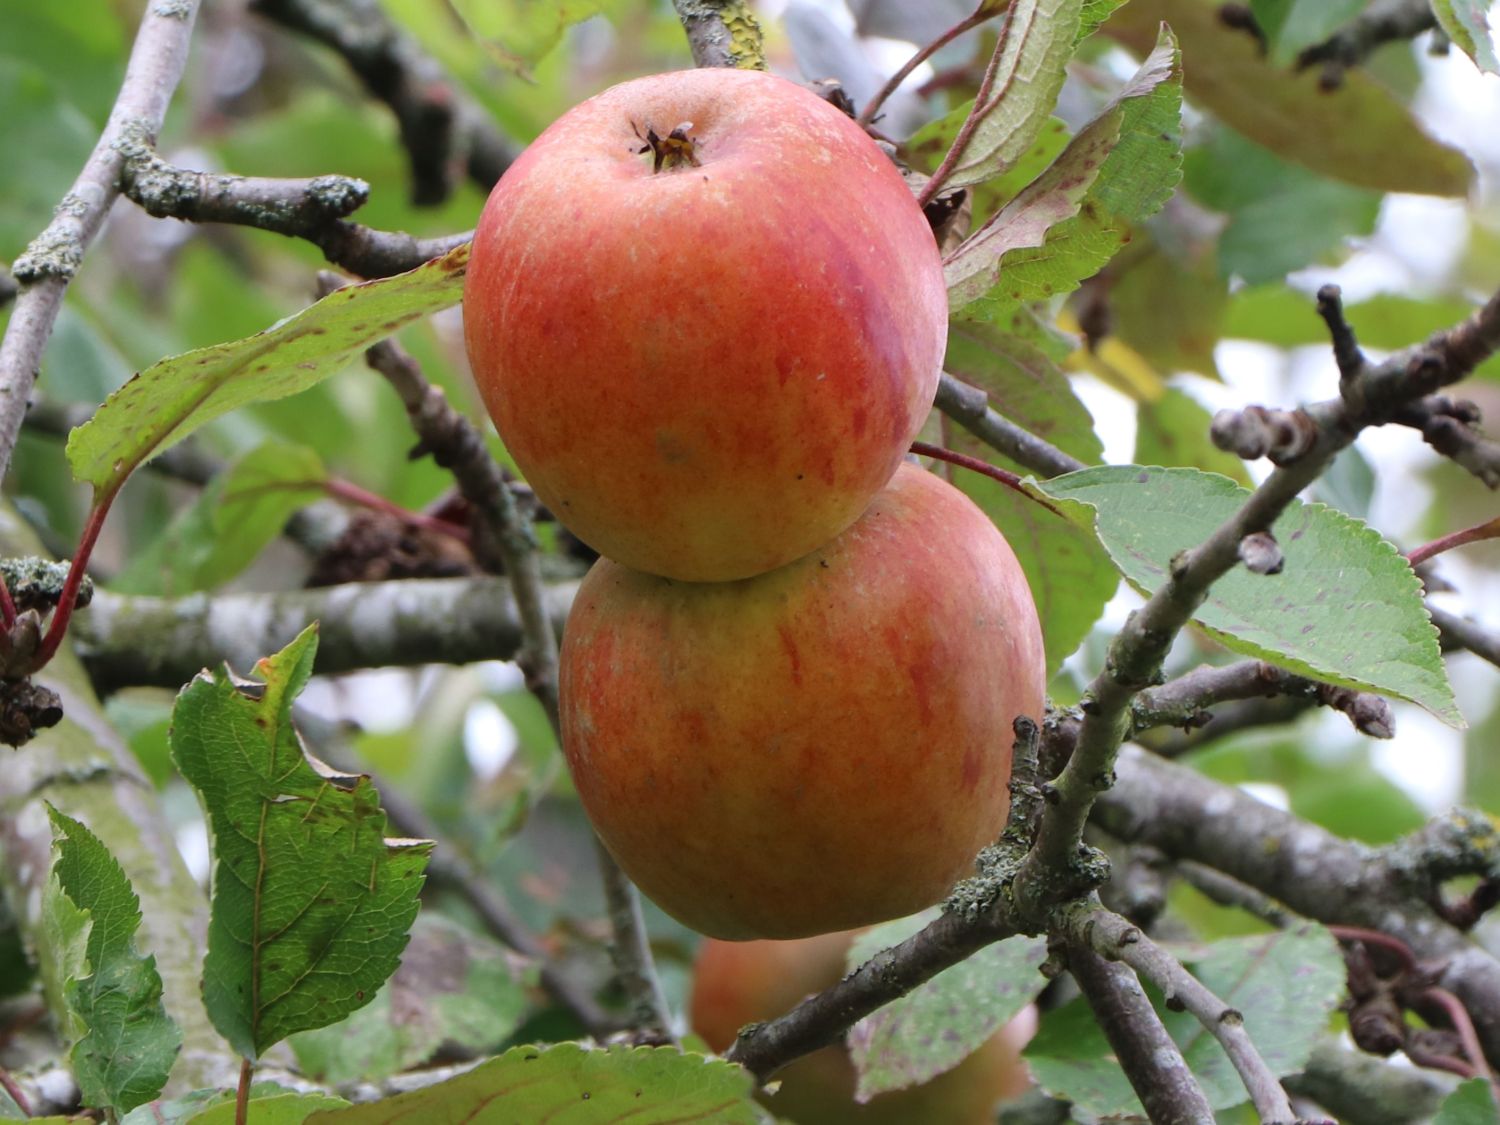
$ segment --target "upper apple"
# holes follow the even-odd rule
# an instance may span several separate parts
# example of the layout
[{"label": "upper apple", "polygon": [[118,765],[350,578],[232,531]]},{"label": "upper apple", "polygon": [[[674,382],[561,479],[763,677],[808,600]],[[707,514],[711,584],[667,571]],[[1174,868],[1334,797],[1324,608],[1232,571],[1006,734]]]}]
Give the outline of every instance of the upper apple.
[{"label": "upper apple", "polygon": [[[854,123],[817,96],[787,81],[759,72],[704,68],[625,82],[574,108],[545,131],[508,170],[488,200],[476,232],[465,292],[466,340],[475,378],[506,446],[543,502],[586,543],[622,564],[668,577],[702,581],[732,580],[764,572],[815,550],[851,524],[888,480],[930,408],[944,352],[947,308],[939,253],[927,223],[894,165]],[[649,131],[664,139],[681,126],[666,160],[642,149]]]}]

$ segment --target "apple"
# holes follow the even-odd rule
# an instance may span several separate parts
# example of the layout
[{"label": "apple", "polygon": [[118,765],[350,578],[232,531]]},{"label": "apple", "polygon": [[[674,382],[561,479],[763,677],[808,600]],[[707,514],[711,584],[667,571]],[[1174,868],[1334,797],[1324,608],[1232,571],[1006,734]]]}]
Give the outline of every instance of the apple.
[{"label": "apple", "polygon": [[639,887],[670,914],[706,935],[730,939],[789,938],[848,929],[915,912],[941,899],[955,881],[971,873],[974,855],[999,835],[1008,807],[1013,719],[1043,717],[1044,659],[1040,627],[1024,575],[1004,537],[970,500],[944,480],[906,463],[857,523],[829,544],[784,568],[733,583],[686,583],[652,576],[601,558],[581,584],[564,631],[560,673],[562,745],[579,796],[603,842]]},{"label": "apple", "polygon": [[851,525],[889,478],[932,405],[945,346],[947,306],[939,253],[930,228],[894,165],[859,127],[815,94],[766,73],[716,68],[663,74],[623,83],[570,110],[531,144],[497,184],[478,223],[465,288],[465,334],[473,375],[507,449],[544,504],[587,545],[628,566],[677,579],[721,582],[758,574],[804,556]]},{"label": "apple", "polygon": [[[1019,1053],[1035,1030],[1035,1011],[1029,1007],[956,1067],[919,1086],[881,1094],[862,1105],[855,1100],[856,1075],[848,1053],[842,1044],[829,1046],[798,1060],[774,1075],[780,1087],[762,1099],[779,1120],[811,1125],[992,1125],[996,1103],[1023,1093],[1030,1080]],[[807,996],[834,985],[844,974],[847,953],[854,934],[838,933],[791,941],[724,942],[710,939],[701,944],[695,963],[689,1011],[690,1026],[718,1053],[727,1050],[744,1024],[780,1017]]]}]

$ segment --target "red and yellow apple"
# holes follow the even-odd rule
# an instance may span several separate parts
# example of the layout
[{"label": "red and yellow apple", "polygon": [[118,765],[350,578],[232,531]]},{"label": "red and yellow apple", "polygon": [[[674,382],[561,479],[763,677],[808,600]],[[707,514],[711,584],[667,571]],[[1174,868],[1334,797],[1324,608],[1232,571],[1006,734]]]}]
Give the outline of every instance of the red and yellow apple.
[{"label": "red and yellow apple", "polygon": [[706,69],[656,75],[617,86],[567,112],[528,147],[494,188],[477,227],[465,290],[465,333],[474,377],[507,448],[542,501],[585,543],[632,568],[685,580],[722,581],[758,574],[808,554],[850,525],[887,481],[930,409],[945,348],[947,306],[939,253],[928,225],[894,165],[856,124],[808,90],[762,72]]},{"label": "red and yellow apple", "polygon": [[[827,1047],[796,1061],[775,1075],[780,1088],[762,1100],[778,1119],[805,1125],[992,1125],[996,1103],[1024,1092],[1030,1080],[1019,1054],[1035,1027],[1035,1013],[1030,1008],[999,1031],[958,1066],[921,1085],[878,1095],[863,1105],[855,1101],[856,1072],[843,1044]],[[833,985],[843,976],[852,933],[835,933],[796,941],[703,942],[695,963],[689,1014],[690,1026],[718,1053],[727,1050],[744,1024],[772,1019],[786,1013],[805,997]]]},{"label": "red and yellow apple", "polygon": [[648,575],[602,558],[582,583],[566,626],[561,655],[562,743],[579,796],[604,844],[641,889],[671,915],[703,933],[724,939],[789,938],[848,929],[914,912],[940,900],[1002,828],[1007,809],[1014,718],[1043,715],[1044,661],[1040,628],[1024,574],[1004,538],[968,498],[940,478],[905,463],[859,521],[830,543],[785,568],[733,583],[685,583]]}]

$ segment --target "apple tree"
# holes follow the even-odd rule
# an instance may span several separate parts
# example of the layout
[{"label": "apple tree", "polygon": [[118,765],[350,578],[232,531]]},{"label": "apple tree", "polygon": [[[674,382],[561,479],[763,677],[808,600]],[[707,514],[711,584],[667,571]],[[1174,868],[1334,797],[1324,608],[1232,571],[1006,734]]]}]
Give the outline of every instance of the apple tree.
[{"label": "apple tree", "polygon": [[[1494,545],[1500,456],[1482,417],[1500,405],[1500,254],[1492,199],[1500,59],[1479,0],[794,0],[601,0],[555,5],[506,0],[0,0],[0,262],[0,1083],[0,1117],[190,1122],[946,1120],[1496,1122],[1500,1095],[1500,829]],[[538,495],[490,424],[467,362],[461,306],[474,226],[489,191],[551,120],[619,80],[689,67],[770,70],[816,91],[902,176],[941,256],[935,346],[947,326],[941,377],[909,459],[963,492],[1015,550],[1045,641],[1046,708],[985,735],[1012,756],[1008,813],[940,904],[821,944],[818,968],[756,943],[720,949],[643,897],[593,832],[559,746],[559,635],[594,553]],[[965,810],[958,789],[889,786],[892,882]],[[640,222],[617,231],[630,253],[692,269],[692,223]],[[640,160],[691,159],[693,122],[644,122]],[[683,770],[761,758],[706,721]],[[817,1111],[794,1108],[794,1081],[823,1058],[844,1085]],[[769,712],[781,683],[765,659],[732,675]],[[791,857],[816,893],[844,893],[824,853]],[[543,239],[571,222],[567,189],[529,223]],[[692,290],[674,292],[675,332],[694,332]],[[911,736],[916,759],[948,728],[947,714]],[[568,400],[575,413],[611,409],[604,370],[596,399]],[[731,867],[700,892],[744,894]],[[838,443],[836,423],[797,441]]]}]

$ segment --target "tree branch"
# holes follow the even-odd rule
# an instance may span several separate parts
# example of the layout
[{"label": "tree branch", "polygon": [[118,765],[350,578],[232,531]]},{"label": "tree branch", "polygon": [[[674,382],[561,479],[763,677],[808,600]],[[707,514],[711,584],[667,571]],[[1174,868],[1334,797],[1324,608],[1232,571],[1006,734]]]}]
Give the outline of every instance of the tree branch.
[{"label": "tree branch", "polygon": [[1430,616],[1439,630],[1441,643],[1446,647],[1458,647],[1471,652],[1495,666],[1500,667],[1500,635],[1479,623],[1433,606],[1429,600],[1427,607]]},{"label": "tree branch", "polygon": [[936,407],[988,445],[1020,464],[1046,477],[1050,477],[1084,469],[1086,465],[1006,419],[991,408],[986,393],[944,372],[941,377],[935,400]]},{"label": "tree branch", "polygon": [[1488,1059],[1500,1061],[1500,962],[1461,930],[1443,921],[1421,898],[1422,857],[1440,854],[1411,842],[1379,851],[1343,839],[1224,785],[1130,747],[1119,758],[1117,784],[1100,798],[1095,814],[1101,827],[1124,841],[1151,844],[1172,857],[1189,859],[1217,870],[1281,902],[1300,915],[1329,924],[1355,925],[1382,932],[1409,945],[1419,957],[1437,966],[1438,983],[1459,997],[1473,1018]]},{"label": "tree branch", "polygon": [[1303,1072],[1287,1079],[1284,1084],[1290,1092],[1313,1101],[1343,1121],[1358,1125],[1409,1125],[1432,1120],[1446,1092],[1428,1074],[1409,1068],[1397,1068],[1363,1053],[1346,1049],[1328,1039],[1317,1044]]},{"label": "tree branch", "polygon": [[1244,1084],[1261,1121],[1269,1125],[1289,1125],[1297,1119],[1286,1094],[1246,1033],[1241,1013],[1228,1006],[1128,920],[1101,908],[1077,915],[1073,932],[1076,939],[1089,945],[1105,957],[1121,960],[1164,992],[1168,1003],[1180,1002],[1221,1044]]},{"label": "tree branch", "polygon": [[1130,968],[1107,959],[1084,942],[1069,943],[1068,966],[1152,1123],[1163,1125],[1201,1125],[1215,1118],[1204,1093]]},{"label": "tree branch", "polygon": [[156,137],[185,65],[199,0],[159,0],[146,6],[120,90],[105,129],[76,181],[57,207],[52,221],[10,268],[20,287],[0,349],[0,479],[5,476],[44,350],[68,286],[119,191],[119,180],[124,158],[115,146],[127,133]]},{"label": "tree branch", "polygon": [[147,138],[131,130],[119,145],[125,158],[121,181],[124,194],[154,217],[247,226],[311,242],[334,264],[360,277],[373,278],[405,272],[468,241],[473,232],[423,239],[401,232],[384,232],[345,219],[367,201],[370,187],[362,181],[332,174],[304,180],[248,177],[193,171],[172,165],[158,155]]},{"label": "tree branch", "polygon": [[1131,702],[1132,734],[1160,726],[1196,727],[1208,723],[1207,709],[1220,702],[1283,695],[1304,699],[1343,712],[1357,731],[1379,740],[1394,737],[1394,718],[1388,702],[1379,696],[1316,681],[1287,672],[1261,661],[1247,660],[1224,666],[1204,665],[1157,688],[1144,690]]},{"label": "tree branch", "polygon": [[803,1002],[782,1018],[745,1028],[725,1057],[746,1067],[763,1083],[788,1062],[834,1042],[854,1023],[989,944],[1019,932],[1008,924],[1002,908],[998,908],[989,915],[975,921],[954,913],[943,914],[907,940],[875,956],[836,985]]},{"label": "tree branch", "polygon": [[1374,49],[1388,42],[1412,38],[1437,25],[1429,0],[1375,0],[1364,12],[1325,41],[1304,50],[1298,57],[1297,63],[1299,70],[1323,64],[1321,83],[1325,89],[1336,89],[1342,82],[1344,72],[1362,63]]},{"label": "tree branch", "polygon": [[[100,692],[138,684],[178,688],[200,670],[225,661],[243,672],[266,653],[280,650],[314,619],[321,623],[316,672],[334,674],[375,667],[515,659],[522,644],[522,622],[505,578],[484,578],[410,579],[271,593],[192,595],[178,599],[117,595],[100,589],[88,609],[79,613],[72,628],[77,648]],[[576,587],[566,584],[546,589],[544,604],[550,626],[561,628]]]},{"label": "tree branch", "polygon": [[767,69],[760,26],[745,0],[672,0],[688,39],[695,65],[699,67],[731,67],[762,70]]},{"label": "tree branch", "polygon": [[[1053,801],[1043,819],[1036,845],[1016,875],[1014,892],[1028,915],[1035,904],[1057,897],[1060,881],[1071,879],[1076,894],[1098,877],[1082,845],[1083,830],[1096,798],[1111,786],[1118,749],[1131,724],[1131,702],[1138,693],[1160,681],[1162,664],[1175,639],[1208,595],[1211,586],[1243,559],[1245,539],[1268,530],[1301,490],[1314,481],[1338,451],[1350,444],[1363,428],[1389,421],[1403,406],[1467,375],[1500,341],[1500,301],[1499,297],[1458,326],[1341,381],[1339,399],[1302,408],[1277,454],[1278,467],[1204,543],[1173,558],[1167,580],[1127,621],[1110,646],[1103,671],[1093,679],[1080,706],[1083,714],[1071,755],[1053,783]],[[1320,307],[1337,303],[1337,288],[1329,286],[1319,293]],[[1345,357],[1354,345],[1351,337],[1338,343]]]},{"label": "tree branch", "polygon": [[474,100],[412,38],[394,24],[375,0],[252,0],[251,9],[284,26],[319,41],[341,55],[371,95],[386,103],[395,115],[412,171],[412,199],[416,205],[437,205],[450,197],[459,173],[465,173],[487,191],[515,158],[512,145],[495,129],[486,110]]}]

